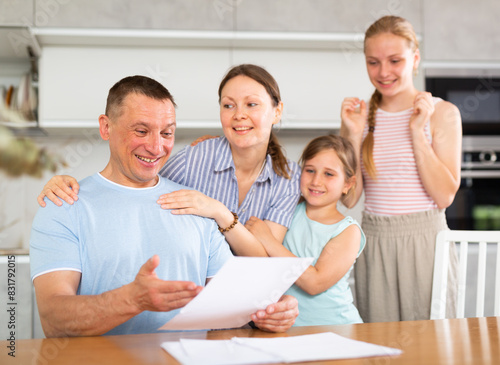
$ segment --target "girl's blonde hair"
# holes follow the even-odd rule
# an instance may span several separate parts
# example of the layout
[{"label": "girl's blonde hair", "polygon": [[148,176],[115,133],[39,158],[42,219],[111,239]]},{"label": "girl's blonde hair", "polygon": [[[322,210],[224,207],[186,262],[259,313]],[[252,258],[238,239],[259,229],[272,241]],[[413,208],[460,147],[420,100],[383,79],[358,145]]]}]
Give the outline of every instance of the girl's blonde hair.
[{"label": "girl's blonde hair", "polygon": [[[406,39],[410,49],[414,52],[418,49],[419,44],[414,30],[411,24],[406,19],[396,16],[384,16],[372,24],[365,33],[364,46],[366,52],[366,43],[369,38],[382,33],[389,33]],[[377,90],[374,91],[369,102],[368,117],[368,123],[369,131],[362,144],[362,149],[363,163],[368,174],[373,178],[375,178],[377,174],[376,168],[373,159],[373,148],[374,140],[373,133],[375,129],[375,114],[380,104],[382,97],[381,93]]]},{"label": "girl's blonde hair", "polygon": [[[328,134],[330,135],[321,136],[311,140],[305,148],[300,158],[299,162],[303,169],[306,162],[314,157],[321,152],[327,150],[333,150],[338,156],[343,166],[346,182],[354,176],[355,176],[357,168],[357,161],[354,148],[350,141],[338,135]],[[356,184],[353,185],[346,194],[342,196],[341,201],[345,206],[349,206],[355,196],[355,188]],[[299,202],[305,201],[302,196]]]}]

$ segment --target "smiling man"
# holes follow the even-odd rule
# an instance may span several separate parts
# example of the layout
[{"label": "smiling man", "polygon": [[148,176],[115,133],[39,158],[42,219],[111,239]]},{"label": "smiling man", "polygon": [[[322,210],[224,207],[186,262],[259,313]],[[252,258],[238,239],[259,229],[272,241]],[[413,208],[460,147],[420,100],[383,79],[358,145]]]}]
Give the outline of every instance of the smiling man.
[{"label": "smiling man", "polygon": [[[158,82],[143,76],[133,76],[122,79],[110,89],[105,114],[99,117],[100,133],[103,139],[109,141],[110,159],[104,170],[81,181],[78,201],[71,205],[65,203],[62,208],[48,202],[47,207],[39,209],[33,224],[30,243],[31,272],[43,329],[47,337],[140,333],[154,332],[201,291],[207,280],[217,272],[231,255],[228,245],[213,220],[192,215],[173,215],[162,210],[155,200],[162,194],[186,188],[158,175],[160,169],[169,157],[174,144],[175,120],[175,105],[172,95]],[[279,328],[274,325],[268,327],[265,320],[269,319],[270,323],[282,323],[280,330],[289,328],[297,315],[296,300],[286,298],[258,313],[261,328],[269,330]]]},{"label": "smiling man", "polygon": [[110,161],[106,167],[101,173],[107,179],[122,185],[137,188],[151,187],[157,184],[159,170],[167,160],[174,145],[174,134],[176,125],[175,112],[175,107],[172,97],[166,90],[165,96],[159,91],[150,95],[137,92],[127,92],[127,82],[123,81],[114,86],[115,90],[111,89],[107,105],[106,114],[99,117],[100,131],[101,136],[104,140],[108,140],[111,153]]}]

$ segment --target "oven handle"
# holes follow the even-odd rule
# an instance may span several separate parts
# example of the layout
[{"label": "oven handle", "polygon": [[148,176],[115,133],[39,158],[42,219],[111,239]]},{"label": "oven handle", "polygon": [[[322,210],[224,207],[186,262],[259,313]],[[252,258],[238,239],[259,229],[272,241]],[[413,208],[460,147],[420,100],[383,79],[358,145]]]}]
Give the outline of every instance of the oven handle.
[{"label": "oven handle", "polygon": [[461,173],[461,178],[485,178],[483,179],[492,178],[500,178],[500,170],[462,170]]}]

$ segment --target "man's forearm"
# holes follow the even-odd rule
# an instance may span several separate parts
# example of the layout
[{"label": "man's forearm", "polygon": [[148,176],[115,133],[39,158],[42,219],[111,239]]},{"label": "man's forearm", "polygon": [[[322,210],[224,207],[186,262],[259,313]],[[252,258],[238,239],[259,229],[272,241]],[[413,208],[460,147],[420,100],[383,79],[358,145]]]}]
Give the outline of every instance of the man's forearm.
[{"label": "man's forearm", "polygon": [[127,300],[130,283],[120,288],[112,290],[99,295],[62,295],[54,296],[45,300],[47,303],[40,311],[40,315],[42,326],[46,337],[83,336],[102,335],[140,313],[139,309]]}]

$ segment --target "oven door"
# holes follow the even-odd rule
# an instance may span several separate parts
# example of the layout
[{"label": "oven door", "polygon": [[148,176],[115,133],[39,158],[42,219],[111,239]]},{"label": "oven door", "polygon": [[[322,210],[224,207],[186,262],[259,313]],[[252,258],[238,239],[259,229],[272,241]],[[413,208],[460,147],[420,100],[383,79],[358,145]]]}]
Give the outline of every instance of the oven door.
[{"label": "oven door", "polygon": [[497,177],[491,175],[487,177],[487,173],[492,173],[488,171],[481,176],[464,178],[453,203],[446,211],[448,225],[450,229],[459,230],[500,230],[500,171]]},{"label": "oven door", "polygon": [[493,136],[487,137],[470,137],[464,137],[463,144],[463,156],[461,176],[461,185],[452,204],[446,211],[447,220],[450,229],[463,230],[500,230],[500,137]]}]

